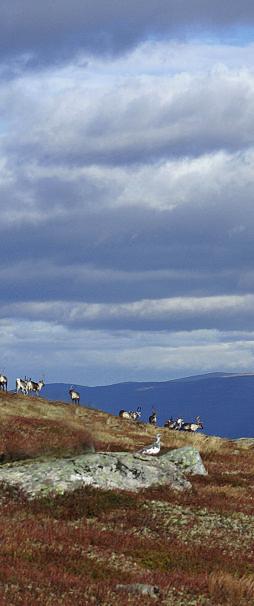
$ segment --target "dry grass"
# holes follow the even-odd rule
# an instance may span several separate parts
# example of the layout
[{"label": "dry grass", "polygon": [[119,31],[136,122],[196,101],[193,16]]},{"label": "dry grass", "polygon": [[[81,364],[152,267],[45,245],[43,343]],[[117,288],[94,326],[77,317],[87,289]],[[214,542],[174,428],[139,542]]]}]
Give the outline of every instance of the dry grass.
[{"label": "dry grass", "polygon": [[[158,429],[147,424],[141,423],[136,423],[93,409],[60,402],[50,402],[40,397],[29,397],[13,394],[7,394],[0,392],[0,438],[3,442],[7,427],[15,427],[15,419],[19,419],[21,424],[23,418],[24,431],[29,425],[29,419],[37,423],[38,430],[41,422],[41,432],[46,444],[51,442],[51,426],[52,430],[58,426],[65,427],[67,432],[78,433],[84,431],[91,435],[98,448],[113,450],[123,450],[134,451],[153,440]],[[169,430],[165,428],[160,428],[162,446],[165,450],[180,447],[189,444],[199,449],[201,454],[207,456],[221,452],[222,454],[231,453],[235,447],[230,441],[216,437],[199,434],[190,434]],[[239,443],[239,450],[245,450],[247,446],[243,443]]]},{"label": "dry grass", "polygon": [[238,576],[223,572],[215,572],[210,575],[208,583],[209,593],[215,604],[223,603],[229,606],[249,606],[254,603],[254,575],[245,575],[239,578]]}]

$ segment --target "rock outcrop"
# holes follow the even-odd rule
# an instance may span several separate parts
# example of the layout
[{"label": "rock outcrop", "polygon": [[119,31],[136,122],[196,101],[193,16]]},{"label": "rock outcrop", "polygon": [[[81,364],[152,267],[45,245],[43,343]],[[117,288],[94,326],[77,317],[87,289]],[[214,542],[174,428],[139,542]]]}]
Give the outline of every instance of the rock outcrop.
[{"label": "rock outcrop", "polygon": [[192,448],[180,448],[158,457],[149,457],[125,452],[113,453],[88,453],[74,457],[61,459],[19,462],[6,464],[1,467],[0,474],[0,480],[8,484],[16,485],[23,489],[26,494],[32,497],[49,493],[63,493],[87,485],[107,489],[122,489],[134,491],[154,485],[167,485],[176,490],[184,490],[192,488],[190,482],[185,478],[185,474],[192,473],[206,473],[198,451]]},{"label": "rock outcrop", "polygon": [[184,474],[191,475],[207,475],[207,472],[202,461],[199,451],[195,448],[191,446],[187,446],[172,450],[167,453],[161,457],[161,463],[163,466],[166,462],[170,461],[176,465]]}]

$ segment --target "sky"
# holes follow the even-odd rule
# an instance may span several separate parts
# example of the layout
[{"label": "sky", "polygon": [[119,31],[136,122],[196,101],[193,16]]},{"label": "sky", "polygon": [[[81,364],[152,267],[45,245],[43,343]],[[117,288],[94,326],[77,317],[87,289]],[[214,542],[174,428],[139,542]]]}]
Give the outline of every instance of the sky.
[{"label": "sky", "polygon": [[254,1],[190,0],[43,0],[2,0],[0,7],[0,368],[12,381],[25,375],[52,382],[93,385],[130,381],[158,381],[214,371],[253,372],[254,359]]}]

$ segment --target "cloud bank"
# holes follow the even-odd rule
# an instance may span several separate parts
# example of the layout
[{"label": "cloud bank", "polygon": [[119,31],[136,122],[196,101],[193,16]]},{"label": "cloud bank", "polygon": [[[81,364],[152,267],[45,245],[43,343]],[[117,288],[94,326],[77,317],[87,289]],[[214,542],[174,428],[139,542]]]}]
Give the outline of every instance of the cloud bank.
[{"label": "cloud bank", "polygon": [[[252,3],[232,3],[230,12],[219,2],[177,2],[119,3],[77,2],[44,2],[41,6],[28,2],[0,5],[1,60],[0,111],[0,190],[1,210],[0,233],[0,319],[1,325],[0,366],[18,374],[19,359],[24,360],[24,374],[45,372],[49,378],[89,384],[124,380],[163,379],[210,370],[251,370],[254,362],[252,336],[254,291],[253,253],[254,133],[252,110],[254,93],[253,44],[249,37],[254,14]],[[12,47],[9,42],[11,33],[16,32]]]}]

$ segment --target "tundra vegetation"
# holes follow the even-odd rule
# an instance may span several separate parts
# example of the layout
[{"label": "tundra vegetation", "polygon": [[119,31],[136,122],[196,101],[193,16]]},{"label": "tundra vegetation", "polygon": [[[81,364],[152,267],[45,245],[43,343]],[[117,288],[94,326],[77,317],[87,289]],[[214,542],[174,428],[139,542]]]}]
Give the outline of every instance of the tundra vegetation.
[{"label": "tundra vegetation", "polygon": [[[209,475],[191,477],[192,490],[174,492],[167,486],[154,487],[134,493],[123,491],[105,491],[87,487],[66,494],[46,495],[42,498],[30,499],[17,488],[1,484],[0,603],[4,606],[54,606],[62,604],[66,606],[120,606],[134,605],[147,606],[153,604],[181,606],[248,606],[254,602],[254,440],[228,440],[197,434],[173,431],[163,427],[161,434],[162,454],[170,449],[191,444],[199,449]],[[158,429],[149,424],[135,423],[93,409],[35,398],[0,392],[0,450],[2,465],[22,459],[58,457],[81,453],[93,444],[97,450],[120,451],[137,451],[153,440]],[[156,592],[140,590],[146,586],[156,588]]]}]

